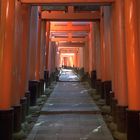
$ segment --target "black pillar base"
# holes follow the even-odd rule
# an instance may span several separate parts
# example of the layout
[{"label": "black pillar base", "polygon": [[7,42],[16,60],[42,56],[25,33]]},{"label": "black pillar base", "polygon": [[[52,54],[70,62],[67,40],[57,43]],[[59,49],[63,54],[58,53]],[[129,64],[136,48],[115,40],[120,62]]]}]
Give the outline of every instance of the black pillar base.
[{"label": "black pillar base", "polygon": [[100,92],[102,100],[103,99],[105,99],[105,95],[104,88],[104,82],[101,82]]},{"label": "black pillar base", "polygon": [[91,83],[91,87],[95,89],[96,87],[96,79],[97,81],[96,75],[96,71],[91,71],[91,78],[90,79]]},{"label": "black pillar base", "polygon": [[112,102],[115,96],[114,92],[112,91],[110,91],[110,105],[112,105]]},{"label": "black pillar base", "polygon": [[25,95],[26,99],[26,104],[27,102],[26,107],[26,115],[30,114],[29,113],[30,101],[30,91],[26,91]]},{"label": "black pillar base", "polygon": [[96,82],[96,89],[98,93],[100,93],[101,83],[101,79],[97,79]]},{"label": "black pillar base", "polygon": [[40,95],[43,95],[44,93],[44,79],[40,79]]},{"label": "black pillar base", "polygon": [[126,112],[127,106],[121,106],[117,105],[117,127],[119,132],[126,133]]},{"label": "black pillar base", "polygon": [[104,88],[105,100],[107,105],[110,105],[110,92],[112,89],[112,82],[110,81],[104,81]]},{"label": "black pillar base", "polygon": [[117,120],[117,101],[114,97],[112,100],[111,107],[111,111],[113,118],[113,120],[116,124]]},{"label": "black pillar base", "polygon": [[140,111],[128,110],[127,111],[126,115],[127,113],[127,140],[140,140]]},{"label": "black pillar base", "polygon": [[30,106],[35,106],[36,104],[38,94],[39,88],[38,90],[39,86],[39,82],[36,80],[31,80],[30,82],[29,80],[29,84],[30,98]]},{"label": "black pillar base", "polygon": [[44,78],[46,85],[47,88],[49,85],[49,71],[45,70],[44,73]]},{"label": "black pillar base", "polygon": [[10,110],[0,110],[0,139],[3,140],[12,140],[13,128],[14,117],[14,113],[13,109],[8,109]]},{"label": "black pillar base", "polygon": [[14,131],[15,133],[20,131],[21,127],[21,107],[22,109],[21,105],[16,105],[18,106],[13,106],[14,112]]},{"label": "black pillar base", "polygon": [[20,100],[21,106],[21,122],[24,122],[25,120],[26,115],[27,101],[26,97],[25,97]]},{"label": "black pillar base", "polygon": [[97,81],[96,71],[94,70],[92,71],[91,72],[91,84],[92,88],[94,88],[95,90],[96,86],[96,79]]}]

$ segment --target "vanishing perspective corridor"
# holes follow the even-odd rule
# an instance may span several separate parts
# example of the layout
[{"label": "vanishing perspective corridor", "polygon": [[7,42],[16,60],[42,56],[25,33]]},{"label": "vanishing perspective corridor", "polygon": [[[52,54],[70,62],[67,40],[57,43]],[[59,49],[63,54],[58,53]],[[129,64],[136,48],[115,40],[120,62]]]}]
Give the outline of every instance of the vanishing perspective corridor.
[{"label": "vanishing perspective corridor", "polygon": [[0,140],[140,140],[140,0],[0,0]]},{"label": "vanishing perspective corridor", "polygon": [[54,90],[47,101],[44,105],[41,111],[41,115],[39,116],[38,120],[35,125],[27,139],[28,140],[113,140],[113,139],[104,121],[103,120],[100,110],[96,105],[88,93],[88,89],[85,87],[83,82],[70,82],[71,80],[71,76],[74,77],[78,77],[71,71],[73,70],[62,70],[62,74],[59,79],[67,80],[67,82],[58,82],[56,85]]}]

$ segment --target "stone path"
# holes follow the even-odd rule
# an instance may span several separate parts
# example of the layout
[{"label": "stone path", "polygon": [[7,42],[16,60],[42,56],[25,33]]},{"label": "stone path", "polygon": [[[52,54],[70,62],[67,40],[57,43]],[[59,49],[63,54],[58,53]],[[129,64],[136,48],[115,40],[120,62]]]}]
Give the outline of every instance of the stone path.
[{"label": "stone path", "polygon": [[113,140],[113,139],[100,113],[100,111],[87,92],[87,88],[86,90],[83,85],[79,82],[58,82],[53,92],[41,111],[41,114],[39,118],[28,137],[27,140]]},{"label": "stone path", "polygon": [[78,79],[77,75],[74,74],[72,70],[64,69],[62,69],[61,74],[61,76],[59,78],[60,81],[79,81],[79,77]]}]

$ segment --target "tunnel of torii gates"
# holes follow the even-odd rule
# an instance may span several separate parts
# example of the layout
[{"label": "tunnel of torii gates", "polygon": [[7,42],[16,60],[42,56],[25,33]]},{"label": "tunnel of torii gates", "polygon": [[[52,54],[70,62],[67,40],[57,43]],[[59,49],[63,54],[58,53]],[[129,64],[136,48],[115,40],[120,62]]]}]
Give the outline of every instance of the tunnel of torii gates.
[{"label": "tunnel of torii gates", "polygon": [[102,98],[106,100],[106,104],[111,106],[113,118],[117,125],[118,131],[125,133],[127,133],[127,140],[140,140],[140,54],[140,0],[1,0],[0,3],[0,140],[11,140],[13,133],[20,131],[21,127],[21,123],[25,121],[25,117],[28,113],[29,106],[33,106],[36,105],[36,100],[44,91],[44,83],[48,84],[56,68],[65,65],[80,68],[78,69],[84,68],[84,72],[88,74],[91,80],[91,85],[101,94]]}]

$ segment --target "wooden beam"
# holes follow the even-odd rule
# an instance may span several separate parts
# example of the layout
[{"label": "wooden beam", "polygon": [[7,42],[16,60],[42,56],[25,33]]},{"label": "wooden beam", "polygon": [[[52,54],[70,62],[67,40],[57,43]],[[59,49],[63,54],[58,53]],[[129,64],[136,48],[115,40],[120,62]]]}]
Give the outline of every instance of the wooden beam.
[{"label": "wooden beam", "polygon": [[58,42],[62,41],[61,42],[63,41],[68,42],[85,42],[89,40],[86,38],[50,38],[50,41]]},{"label": "wooden beam", "polygon": [[98,11],[96,11],[92,13],[93,12],[78,13],[51,13],[50,11],[50,13],[46,11],[43,11],[41,14],[42,19],[49,21],[95,21],[100,19],[100,12]]},{"label": "wooden beam", "polygon": [[33,4],[37,5],[41,4],[50,5],[86,5],[97,4],[104,5],[108,5],[116,1],[114,0],[19,0],[23,3],[28,4]]},{"label": "wooden beam", "polygon": [[78,31],[82,32],[80,31],[85,32],[89,32],[90,30],[90,26],[88,25],[83,25],[73,26],[75,25],[69,26],[70,25],[63,26],[59,25],[61,26],[55,25],[51,25],[51,30],[50,28],[51,32],[80,32]]},{"label": "wooden beam", "polygon": [[81,43],[77,42],[77,43],[68,42],[64,43],[65,42],[60,42],[59,45],[59,47],[85,47],[85,43]]}]

